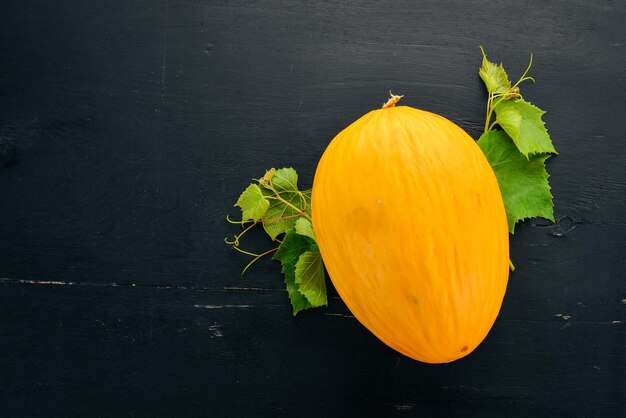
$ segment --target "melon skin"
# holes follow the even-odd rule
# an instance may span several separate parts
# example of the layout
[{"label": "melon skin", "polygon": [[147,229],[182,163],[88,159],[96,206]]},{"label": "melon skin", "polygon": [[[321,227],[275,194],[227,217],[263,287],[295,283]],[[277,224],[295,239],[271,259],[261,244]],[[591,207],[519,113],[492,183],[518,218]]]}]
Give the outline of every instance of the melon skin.
[{"label": "melon skin", "polygon": [[484,340],[498,315],[506,289],[509,271],[508,227],[505,209],[494,173],[475,141],[453,122],[435,114],[405,106],[399,106],[371,111],[340,132],[327,147],[316,170],[312,193],[312,219],[318,245],[332,283],[354,316],[377,337],[389,346],[408,357],[427,363],[446,363],[468,355]]}]

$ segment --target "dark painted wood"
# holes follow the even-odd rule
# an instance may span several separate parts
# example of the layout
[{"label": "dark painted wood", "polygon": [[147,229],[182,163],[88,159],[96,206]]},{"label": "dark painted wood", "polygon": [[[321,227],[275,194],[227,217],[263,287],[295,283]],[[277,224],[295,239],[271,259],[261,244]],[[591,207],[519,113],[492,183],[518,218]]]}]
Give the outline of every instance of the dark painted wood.
[{"label": "dark painted wood", "polygon": [[[626,244],[626,119],[622,115],[626,102],[625,69],[626,7],[619,1],[496,2],[421,2],[188,1],[40,1],[0,2],[0,411],[3,416],[499,416],[621,417],[626,399],[626,283],[624,279]],[[560,155],[549,162],[558,224],[529,221],[512,237],[511,252],[516,265],[499,319],[485,342],[470,357],[448,365],[424,365],[400,356],[370,335],[350,314],[331,288],[331,306],[292,317],[277,263],[263,260],[242,278],[238,274],[247,260],[221,242],[234,229],[223,220],[243,187],[270,166],[295,166],[304,185],[310,185],[318,158],[331,138],[351,121],[385,101],[389,88],[405,95],[404,103],[443,114],[477,137],[482,127],[485,94],[477,73],[482,43],[493,60],[504,62],[512,77],[519,76],[532,52],[537,86],[526,85],[524,96],[550,112],[544,118]],[[250,236],[250,247],[260,249],[271,245],[261,234]]]}]

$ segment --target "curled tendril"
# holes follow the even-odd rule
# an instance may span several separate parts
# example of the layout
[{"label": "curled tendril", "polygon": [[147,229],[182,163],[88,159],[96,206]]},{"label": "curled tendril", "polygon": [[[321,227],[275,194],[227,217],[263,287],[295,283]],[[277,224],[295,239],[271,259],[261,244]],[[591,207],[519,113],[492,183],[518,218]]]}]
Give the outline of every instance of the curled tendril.
[{"label": "curled tendril", "polygon": [[526,69],[518,81],[513,87],[514,88],[515,88],[521,83],[524,81],[529,80],[535,83],[535,81],[533,77],[527,76],[529,77],[526,76],[531,68],[533,59],[533,55],[531,53],[530,56],[529,63]]},{"label": "curled tendril", "polygon": [[[241,232],[238,234],[234,235],[234,240],[230,241],[226,238],[225,238],[224,242],[230,245],[233,245],[233,248],[238,249],[239,243],[239,239],[247,232],[259,222],[253,222],[252,224],[247,227]],[[239,222],[238,222],[234,222],[232,223],[239,224]]]},{"label": "curled tendril", "polygon": [[229,245],[237,246],[239,245],[238,238],[237,236],[234,236],[234,240],[230,241],[229,240],[228,238],[224,238],[224,242]]}]

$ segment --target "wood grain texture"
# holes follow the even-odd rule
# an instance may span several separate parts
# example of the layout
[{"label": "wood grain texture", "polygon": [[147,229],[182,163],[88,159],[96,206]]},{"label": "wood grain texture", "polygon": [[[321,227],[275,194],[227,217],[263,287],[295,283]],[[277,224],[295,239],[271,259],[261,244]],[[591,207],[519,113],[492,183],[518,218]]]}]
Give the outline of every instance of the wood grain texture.
[{"label": "wood grain texture", "polygon": [[[626,242],[626,119],[621,114],[625,106],[626,6],[620,1],[415,2],[299,1],[40,1],[0,2],[0,416],[418,416],[621,417],[626,399],[626,284],[624,277]],[[526,85],[524,96],[546,110],[546,124],[560,155],[548,161],[557,223],[529,220],[512,236],[511,251],[515,266],[499,319],[485,342],[467,359],[437,367],[410,361],[382,345],[353,318],[331,288],[330,307],[292,317],[278,264],[265,259],[240,278],[246,258],[229,249],[221,240],[235,231],[223,219],[246,184],[270,167],[293,166],[310,186],[316,163],[329,141],[346,125],[384,101],[389,89],[405,95],[405,104],[442,114],[477,138],[484,122],[485,91],[477,75],[480,44],[494,61],[503,62],[513,78],[520,75],[532,51],[537,86]],[[272,245],[260,234],[249,236],[251,249],[264,249]]]}]

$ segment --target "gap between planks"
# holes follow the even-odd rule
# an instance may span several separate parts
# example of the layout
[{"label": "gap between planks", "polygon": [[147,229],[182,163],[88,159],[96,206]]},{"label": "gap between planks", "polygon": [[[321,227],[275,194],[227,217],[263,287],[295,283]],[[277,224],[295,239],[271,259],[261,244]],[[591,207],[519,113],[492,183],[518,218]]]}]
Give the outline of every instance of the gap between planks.
[{"label": "gap between planks", "polygon": [[285,289],[279,289],[256,287],[225,286],[221,287],[197,286],[174,285],[127,283],[100,283],[94,282],[72,281],[50,280],[16,279],[0,277],[0,284],[46,285],[59,286],[82,286],[105,287],[137,288],[166,289],[200,291],[209,291],[213,292],[218,291],[232,291],[277,292],[285,292]]}]

